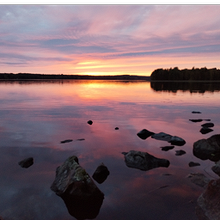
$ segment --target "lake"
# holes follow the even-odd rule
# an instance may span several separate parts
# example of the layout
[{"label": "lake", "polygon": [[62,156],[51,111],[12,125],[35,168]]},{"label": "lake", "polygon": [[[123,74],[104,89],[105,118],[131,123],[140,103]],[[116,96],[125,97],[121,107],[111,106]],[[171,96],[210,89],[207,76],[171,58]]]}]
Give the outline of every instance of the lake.
[{"label": "lake", "polygon": [[[204,189],[191,182],[187,174],[200,172],[212,179],[219,178],[211,169],[215,162],[207,160],[201,160],[193,155],[192,150],[195,141],[220,133],[220,88],[219,84],[183,83],[152,83],[145,81],[117,81],[55,80],[39,81],[0,81],[0,182],[0,216],[5,220],[70,220],[75,218],[69,214],[65,202],[49,188],[55,179],[56,170],[67,158],[73,155],[77,156],[80,164],[91,177],[95,170],[102,162],[108,167],[110,174],[104,182],[100,184],[94,181],[97,186],[104,194],[104,199],[96,220],[110,220],[114,219],[127,220],[176,220],[197,219],[195,211],[197,199]],[[126,166],[123,153],[131,150],[147,152],[156,157],[166,159],[170,161],[169,167],[160,167],[145,171]],[[145,141],[136,135],[143,129],[147,129],[155,133],[163,132],[183,138],[187,143],[182,146],[176,146],[171,150],[162,152],[161,147],[170,145],[169,143],[149,137]],[[188,119],[210,119],[215,125],[212,132],[205,134],[200,133],[201,124],[206,122],[200,122],[194,123]],[[34,157],[34,164],[26,169],[19,166],[18,162],[29,157]],[[176,150],[183,150],[187,153],[176,157]],[[191,161],[200,163],[200,166],[192,167],[188,165]],[[60,142],[68,139],[74,140],[63,144]],[[193,114],[192,111],[200,111],[202,114]],[[92,120],[94,124],[88,125],[87,120]]]}]

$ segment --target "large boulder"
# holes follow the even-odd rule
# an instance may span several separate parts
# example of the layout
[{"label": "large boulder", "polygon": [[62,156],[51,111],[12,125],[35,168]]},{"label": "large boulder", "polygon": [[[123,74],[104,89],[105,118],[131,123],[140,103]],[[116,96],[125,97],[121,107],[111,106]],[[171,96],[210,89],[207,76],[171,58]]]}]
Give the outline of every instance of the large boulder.
[{"label": "large boulder", "polygon": [[216,134],[218,135],[214,135],[207,139],[203,139],[196,141],[193,145],[193,152],[194,156],[201,159],[202,160],[206,160],[208,159],[212,161],[219,161],[220,159],[220,134]]},{"label": "large boulder", "polygon": [[157,158],[152,155],[151,155],[146,152],[144,152],[132,150],[128,152],[125,152],[121,153],[124,154],[125,162],[128,167],[139,169],[145,171],[155,168],[160,167],[168,167],[170,164],[169,160]]},{"label": "large boulder", "polygon": [[220,179],[216,180],[211,180],[208,185],[204,192],[201,194],[197,200],[197,202],[196,213],[199,220],[219,220],[220,218],[220,204],[219,200],[220,196]]},{"label": "large boulder", "polygon": [[51,186],[51,190],[52,190],[59,196],[63,199],[65,203],[70,215],[71,215],[77,219],[81,220],[82,219],[94,219],[98,214],[104,198],[104,194],[100,191],[86,171],[78,164],[78,159],[75,155],[67,159],[61,166],[57,167],[56,172],[56,176],[54,181]]}]

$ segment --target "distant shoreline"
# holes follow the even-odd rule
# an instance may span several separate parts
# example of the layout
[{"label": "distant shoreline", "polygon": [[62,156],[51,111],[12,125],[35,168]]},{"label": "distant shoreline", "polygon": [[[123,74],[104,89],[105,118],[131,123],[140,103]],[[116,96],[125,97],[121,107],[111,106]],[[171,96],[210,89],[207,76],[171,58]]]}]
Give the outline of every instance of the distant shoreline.
[{"label": "distant shoreline", "polygon": [[45,80],[71,80],[116,80],[137,80],[150,81],[150,76],[146,76],[130,75],[115,75],[111,76],[107,75],[100,76],[80,75],[75,75],[51,74],[53,75],[47,74],[41,74],[21,73],[16,73],[18,74],[10,73],[0,73],[0,80]]}]

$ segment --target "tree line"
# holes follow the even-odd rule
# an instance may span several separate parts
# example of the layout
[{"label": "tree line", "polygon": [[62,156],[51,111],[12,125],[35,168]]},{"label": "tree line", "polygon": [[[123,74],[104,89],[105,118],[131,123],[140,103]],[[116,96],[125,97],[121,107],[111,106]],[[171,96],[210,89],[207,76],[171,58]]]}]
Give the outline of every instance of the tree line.
[{"label": "tree line", "polygon": [[74,75],[54,74],[42,74],[22,73],[16,73],[18,74],[10,73],[0,73],[0,80],[33,80],[37,79],[41,80],[54,79],[59,79],[57,80],[64,79],[73,79],[77,80],[77,79],[96,80],[145,80],[149,81],[151,77],[147,76],[127,75],[111,75],[101,76],[81,75]]},{"label": "tree line", "polygon": [[179,70],[178,67],[174,67],[176,68],[164,69],[157,69],[153,71],[150,77],[151,80],[188,80],[186,81],[194,80],[198,80],[198,81],[202,80],[202,81],[206,80],[207,81],[211,81],[220,80],[220,70],[215,68],[209,69],[205,68],[207,67],[202,68],[198,68],[186,69]]}]

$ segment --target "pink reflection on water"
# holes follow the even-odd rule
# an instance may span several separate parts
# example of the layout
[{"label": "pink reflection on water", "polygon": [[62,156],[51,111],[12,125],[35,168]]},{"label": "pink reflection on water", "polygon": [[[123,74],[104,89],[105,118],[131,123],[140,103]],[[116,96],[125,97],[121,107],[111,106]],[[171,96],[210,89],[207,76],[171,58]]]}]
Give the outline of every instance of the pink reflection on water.
[{"label": "pink reflection on water", "polygon": [[[218,112],[220,106],[219,97],[219,92],[199,94],[191,94],[187,92],[178,92],[174,94],[167,92],[155,92],[150,86],[149,82],[128,83],[95,81],[68,81],[61,83],[26,83],[0,84],[0,91],[2,95],[0,99],[0,108],[1,166],[0,173],[2,177],[1,187],[6,203],[0,211],[7,216],[6,210],[12,200],[16,202],[21,200],[22,196],[27,196],[27,202],[32,193],[38,201],[44,200],[49,203],[53,200],[54,204],[47,212],[48,219],[55,220],[56,216],[49,213],[55,212],[62,220],[62,215],[69,217],[66,213],[66,208],[60,199],[51,192],[49,188],[55,176],[55,169],[68,157],[74,155],[78,156],[81,166],[85,168],[91,177],[99,163],[104,162],[110,171],[110,175],[102,185],[98,185],[105,195],[105,199],[99,215],[96,219],[134,219],[134,216],[144,220],[146,215],[150,216],[152,220],[167,219],[187,219],[180,216],[184,212],[192,216],[191,220],[197,218],[192,214],[196,199],[202,190],[191,183],[186,177],[190,172],[201,172],[215,177],[211,170],[212,162],[208,161],[202,161],[192,155],[193,143],[199,139],[206,138],[220,131]],[[156,168],[145,172],[127,167],[122,152],[136,150],[145,151],[157,157],[167,159],[171,162],[169,168]],[[156,133],[163,132],[181,137],[187,142],[183,147],[176,146],[173,150],[165,152],[160,148],[171,144],[150,138],[144,140],[138,138],[137,133],[144,128]],[[192,118],[210,118],[215,124],[213,132],[203,135],[199,132],[202,123],[194,123],[188,120]],[[18,161],[28,156],[32,156],[36,159],[34,165],[25,171],[17,165]],[[202,166],[189,168],[188,164],[190,161],[199,162]],[[175,151],[181,149],[187,152],[184,156],[175,156]],[[202,115],[192,115],[193,110],[200,110]],[[71,138],[72,142],[61,144],[60,141]],[[92,126],[87,124],[87,120],[93,120]],[[38,208],[39,213],[43,212],[42,206]],[[27,206],[31,213],[33,207]],[[119,126],[119,130],[114,129]],[[81,141],[77,139],[86,139]],[[192,199],[193,203],[189,203]]]}]

